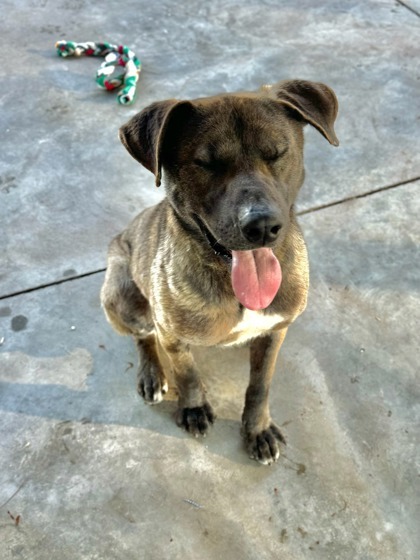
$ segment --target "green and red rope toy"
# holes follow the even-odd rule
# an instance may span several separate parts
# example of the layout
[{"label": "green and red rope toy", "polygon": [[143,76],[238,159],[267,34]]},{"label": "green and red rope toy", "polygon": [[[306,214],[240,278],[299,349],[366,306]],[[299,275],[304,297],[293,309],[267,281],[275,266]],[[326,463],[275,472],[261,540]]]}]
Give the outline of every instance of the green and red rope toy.
[{"label": "green and red rope toy", "polygon": [[99,87],[108,90],[112,90],[122,86],[124,87],[118,94],[118,101],[120,104],[127,105],[133,102],[137,84],[141,68],[141,63],[132,50],[125,46],[121,45],[116,45],[105,42],[89,42],[79,43],[61,40],[56,43],[57,54],[62,57],[77,56],[94,56],[105,57],[104,62],[100,66],[96,74],[96,81]]}]

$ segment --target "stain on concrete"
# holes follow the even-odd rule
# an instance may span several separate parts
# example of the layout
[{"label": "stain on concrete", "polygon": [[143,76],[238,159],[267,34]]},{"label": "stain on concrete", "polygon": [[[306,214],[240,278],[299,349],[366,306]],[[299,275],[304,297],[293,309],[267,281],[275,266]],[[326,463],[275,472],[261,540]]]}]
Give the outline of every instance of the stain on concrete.
[{"label": "stain on concrete", "polygon": [[0,192],[2,192],[7,194],[12,190],[10,189],[16,188],[16,186],[15,181],[16,177],[11,175],[8,175],[4,176],[0,176]]},{"label": "stain on concrete", "polygon": [[45,25],[40,28],[41,33],[52,35],[60,35],[62,34],[61,27],[57,25],[53,25],[49,24]]},{"label": "stain on concrete", "polygon": [[300,463],[298,463],[297,466],[298,467],[297,472],[298,475],[302,475],[306,473],[306,466],[304,464]]},{"label": "stain on concrete", "polygon": [[280,542],[282,543],[286,543],[288,540],[288,533],[286,528],[282,529],[280,536]]},{"label": "stain on concrete", "polygon": [[24,557],[23,553],[25,552],[25,547],[22,545],[18,545],[16,546],[15,546],[11,549],[11,553],[13,557],[23,558]]},{"label": "stain on concrete", "polygon": [[130,503],[126,500],[122,494],[121,488],[112,498],[109,502],[108,502],[112,510],[120,515],[126,520],[130,523],[135,523],[136,521],[132,511],[131,510]]},{"label": "stain on concrete", "polygon": [[75,391],[86,391],[86,381],[93,368],[93,357],[85,348],[75,348],[64,356],[54,357],[38,357],[30,356],[21,352],[4,352],[0,357],[0,383],[6,383],[16,385],[28,385],[35,393],[37,386],[43,385],[61,387],[66,387]]},{"label": "stain on concrete", "polygon": [[63,277],[67,277],[74,276],[77,274],[76,270],[72,268],[68,268],[70,269],[66,269],[63,273]]},{"label": "stain on concrete", "polygon": [[0,307],[0,317],[7,317],[11,315],[12,311],[10,307],[6,306],[2,307]]},{"label": "stain on concrete", "polygon": [[305,531],[302,527],[298,527],[297,530],[299,534],[300,534],[302,538],[305,538],[307,535],[308,534],[307,531]]},{"label": "stain on concrete", "polygon": [[11,325],[12,330],[16,332],[18,332],[26,329],[28,321],[27,317],[23,315],[16,315],[16,316],[12,318]]},{"label": "stain on concrete", "polygon": [[286,456],[283,457],[289,462],[293,465],[287,467],[290,468],[295,471],[296,471],[297,475],[302,475],[306,473],[307,467],[302,463],[296,462]]}]

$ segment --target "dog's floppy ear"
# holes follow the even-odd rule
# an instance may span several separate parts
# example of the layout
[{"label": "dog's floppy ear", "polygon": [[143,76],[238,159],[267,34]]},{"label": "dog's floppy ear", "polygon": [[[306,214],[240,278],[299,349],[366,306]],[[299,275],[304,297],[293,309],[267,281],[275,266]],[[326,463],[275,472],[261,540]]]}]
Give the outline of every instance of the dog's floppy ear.
[{"label": "dog's floppy ear", "polygon": [[188,104],[188,102],[182,102],[175,100],[165,100],[167,101],[155,102],[147,107],[122,126],[119,131],[119,136],[121,141],[129,153],[138,161],[155,175],[156,181],[156,186],[160,186],[161,180],[161,153],[163,141],[175,108],[181,106]]},{"label": "dog's floppy ear", "polygon": [[267,94],[277,99],[279,102],[297,112],[302,119],[313,126],[334,146],[338,146],[339,142],[334,130],[334,124],[338,110],[338,102],[334,92],[325,84],[302,80],[285,80],[271,86],[263,86],[262,90]]}]

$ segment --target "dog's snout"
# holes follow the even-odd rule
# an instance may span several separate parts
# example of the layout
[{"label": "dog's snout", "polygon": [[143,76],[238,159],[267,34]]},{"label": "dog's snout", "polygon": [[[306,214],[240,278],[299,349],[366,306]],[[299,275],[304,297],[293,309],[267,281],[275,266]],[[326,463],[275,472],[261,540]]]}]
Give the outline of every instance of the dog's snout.
[{"label": "dog's snout", "polygon": [[280,232],[282,225],[281,219],[279,215],[273,212],[265,211],[249,211],[244,214],[239,221],[239,223],[242,233],[247,241],[263,246],[276,240]]}]

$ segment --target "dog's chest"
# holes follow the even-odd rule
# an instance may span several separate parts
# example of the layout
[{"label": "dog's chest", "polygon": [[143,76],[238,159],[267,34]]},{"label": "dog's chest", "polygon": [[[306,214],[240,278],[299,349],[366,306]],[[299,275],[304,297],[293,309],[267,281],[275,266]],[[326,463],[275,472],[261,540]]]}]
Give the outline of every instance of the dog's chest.
[{"label": "dog's chest", "polygon": [[252,339],[270,332],[276,325],[278,325],[284,321],[284,317],[279,314],[265,314],[261,311],[253,311],[245,308],[241,319],[233,328],[230,332],[228,339],[224,345],[226,346],[244,343]]}]

